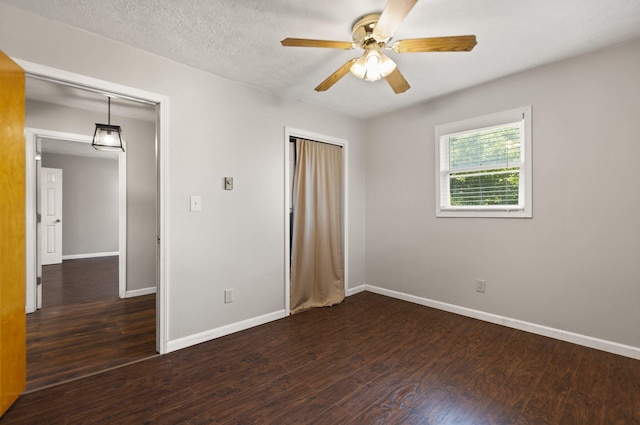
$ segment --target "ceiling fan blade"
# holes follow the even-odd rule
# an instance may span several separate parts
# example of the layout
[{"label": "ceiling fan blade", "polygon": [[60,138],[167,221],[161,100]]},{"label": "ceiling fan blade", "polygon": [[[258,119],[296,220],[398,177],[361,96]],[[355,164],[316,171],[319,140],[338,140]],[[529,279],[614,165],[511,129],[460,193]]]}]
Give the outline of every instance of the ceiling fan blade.
[{"label": "ceiling fan blade", "polygon": [[335,41],[325,40],[305,39],[295,38],[286,38],[281,41],[282,46],[308,47],[332,48],[349,50],[355,48],[354,43],[350,42]]},{"label": "ceiling fan blade", "polygon": [[343,65],[315,88],[315,90],[319,92],[328,90],[330,88],[350,71],[351,66],[358,60],[356,59],[352,59]]},{"label": "ceiling fan blade", "polygon": [[466,51],[471,51],[477,43],[475,35],[466,35],[464,36],[438,37],[400,40],[394,43],[392,47],[393,50],[398,53],[411,52],[443,52]]},{"label": "ceiling fan blade", "polygon": [[397,68],[386,77],[384,77],[396,94],[399,94],[404,92],[410,88],[409,84]]},{"label": "ceiling fan blade", "polygon": [[389,0],[378,21],[373,30],[373,37],[380,42],[387,42],[393,35],[398,27],[418,1],[419,0]]}]

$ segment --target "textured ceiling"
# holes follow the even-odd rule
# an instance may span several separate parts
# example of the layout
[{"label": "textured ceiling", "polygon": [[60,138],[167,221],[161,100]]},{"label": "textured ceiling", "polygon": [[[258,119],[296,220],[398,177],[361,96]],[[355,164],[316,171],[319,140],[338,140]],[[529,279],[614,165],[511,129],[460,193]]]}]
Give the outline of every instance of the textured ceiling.
[{"label": "textured ceiling", "polygon": [[327,92],[317,93],[313,88],[349,59],[359,56],[359,52],[316,48],[281,47],[280,40],[286,37],[310,38],[351,41],[351,25],[358,16],[384,9],[387,0],[144,0],[0,0],[43,16],[69,24],[215,74],[278,94],[322,106],[358,117],[368,118],[471,86],[548,63],[640,37],[640,0],[420,0],[395,34],[395,39],[475,34],[479,44],[469,53],[390,53],[412,88],[397,96],[384,81],[369,83],[348,74]]}]

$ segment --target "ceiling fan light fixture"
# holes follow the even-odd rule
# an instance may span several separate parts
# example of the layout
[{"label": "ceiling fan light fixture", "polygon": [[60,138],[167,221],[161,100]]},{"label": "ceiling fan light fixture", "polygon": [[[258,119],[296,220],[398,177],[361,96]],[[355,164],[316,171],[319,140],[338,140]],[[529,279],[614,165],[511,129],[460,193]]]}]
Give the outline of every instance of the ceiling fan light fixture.
[{"label": "ceiling fan light fixture", "polygon": [[390,74],[395,70],[397,66],[395,62],[383,53],[381,53],[381,60],[379,68],[381,73],[382,77],[386,77]]},{"label": "ceiling fan light fixture", "polygon": [[366,67],[365,56],[367,55],[364,55],[355,62],[353,64],[350,69],[351,73],[362,80],[365,77],[366,73]]},{"label": "ceiling fan light fixture", "polygon": [[382,78],[380,67],[381,59],[382,59],[380,53],[377,49],[371,49],[365,54],[366,72],[364,79],[371,82],[376,81]]},{"label": "ceiling fan light fixture", "polygon": [[364,79],[367,81],[374,82],[380,80],[382,77],[379,67],[374,67],[372,68],[367,70],[366,74]]},{"label": "ceiling fan light fixture", "polygon": [[388,56],[376,49],[372,49],[367,51],[364,55],[354,62],[350,69],[353,75],[359,78],[372,82],[379,80],[387,76],[396,69],[396,63],[388,57]]},{"label": "ceiling fan light fixture", "polygon": [[370,49],[366,54],[366,65],[368,70],[370,69],[377,68],[381,61],[381,56],[378,50],[374,49]]}]

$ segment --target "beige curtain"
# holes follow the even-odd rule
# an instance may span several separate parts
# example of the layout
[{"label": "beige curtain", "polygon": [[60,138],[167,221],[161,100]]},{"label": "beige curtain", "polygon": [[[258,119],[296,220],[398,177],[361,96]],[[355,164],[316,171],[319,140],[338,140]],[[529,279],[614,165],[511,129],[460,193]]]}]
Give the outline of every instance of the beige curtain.
[{"label": "beige curtain", "polygon": [[342,148],[334,145],[301,139],[296,139],[296,163],[293,187],[293,213],[290,308],[292,314],[312,307],[330,306],[341,302],[344,298],[344,279],[342,221]]}]

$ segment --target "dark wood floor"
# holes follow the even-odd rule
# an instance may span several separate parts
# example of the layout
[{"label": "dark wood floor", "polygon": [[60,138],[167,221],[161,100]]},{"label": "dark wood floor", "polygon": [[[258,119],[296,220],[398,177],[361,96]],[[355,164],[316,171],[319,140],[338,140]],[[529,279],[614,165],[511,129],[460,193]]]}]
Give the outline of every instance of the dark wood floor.
[{"label": "dark wood floor", "polygon": [[243,424],[502,424],[507,425],[578,424],[598,425],[640,424],[640,361],[575,345],[365,292],[346,299],[341,305],[309,311],[182,350],[24,396],[7,413],[0,424]]},{"label": "dark wood floor", "polygon": [[66,260],[59,264],[42,266],[43,296],[42,305],[44,309],[54,306],[79,304],[118,299],[119,295],[119,256],[110,256],[106,257]]},{"label": "dark wood floor", "polygon": [[88,259],[66,260],[62,264],[43,266],[43,308],[27,316],[27,390],[30,391],[132,362],[155,355],[155,295],[118,300],[118,256]]}]

